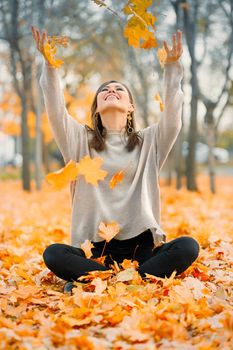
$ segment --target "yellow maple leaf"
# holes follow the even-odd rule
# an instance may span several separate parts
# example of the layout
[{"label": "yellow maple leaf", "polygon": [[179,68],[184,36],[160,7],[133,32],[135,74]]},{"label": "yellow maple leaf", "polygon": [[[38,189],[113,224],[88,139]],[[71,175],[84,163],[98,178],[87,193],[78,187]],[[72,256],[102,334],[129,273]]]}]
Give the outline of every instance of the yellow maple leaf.
[{"label": "yellow maple leaf", "polygon": [[54,57],[57,51],[57,48],[54,41],[52,39],[51,42],[46,42],[44,45],[43,49],[44,55],[46,59],[49,63],[49,64],[55,68],[59,68],[64,62],[61,60]]},{"label": "yellow maple leaf", "polygon": [[139,47],[140,33],[140,27],[131,27],[127,26],[124,30],[124,36],[128,39],[128,43],[129,45],[134,47],[137,48]]},{"label": "yellow maple leaf", "polygon": [[99,226],[99,230],[98,234],[108,242],[115,236],[117,235],[120,230],[119,224],[118,223],[113,221],[114,222],[112,222],[108,224],[103,223],[105,222],[101,222]]},{"label": "yellow maple leaf", "polygon": [[157,42],[155,38],[149,38],[149,39],[143,42],[140,46],[140,47],[145,49],[149,49],[154,47],[154,48],[158,46]]},{"label": "yellow maple leaf", "polygon": [[89,240],[86,239],[84,242],[84,243],[81,244],[81,248],[84,252],[86,257],[89,258],[93,255],[91,251],[91,248],[95,248],[94,247],[93,243]]},{"label": "yellow maple leaf", "polygon": [[75,161],[71,160],[70,160],[64,167],[55,172],[47,174],[45,177],[46,180],[56,189],[60,189],[64,187],[71,181],[75,180],[78,175],[79,171],[78,169],[78,165]]},{"label": "yellow maple leaf", "polygon": [[162,100],[159,94],[156,94],[155,96],[155,100],[157,100],[159,102],[160,106],[160,111],[162,112],[164,108],[164,105]]},{"label": "yellow maple leaf", "polygon": [[124,259],[122,263],[120,264],[124,269],[131,268],[137,269],[139,265],[138,261],[136,260]]},{"label": "yellow maple leaf", "polygon": [[107,176],[108,172],[104,170],[100,169],[100,168],[103,163],[103,159],[99,157],[91,158],[89,158],[91,157],[87,155],[81,159],[78,165],[79,174],[84,176],[86,181],[87,182],[92,184],[96,186],[98,186],[98,180],[102,180]]},{"label": "yellow maple leaf", "polygon": [[145,41],[140,45],[140,48],[149,49],[153,47],[157,47],[157,42],[154,36],[153,32],[150,31],[149,27],[151,27],[155,32],[155,28],[154,24],[157,18],[152,14],[147,12],[147,7],[151,6],[151,0],[143,1],[139,0],[129,0],[125,6],[124,5],[123,11],[126,15],[131,16],[128,21],[124,31],[124,35],[128,40],[128,44],[136,48],[139,48],[140,39]]},{"label": "yellow maple leaf", "polygon": [[58,36],[54,35],[52,36],[48,36],[48,42],[54,42],[54,44],[56,44],[60,46],[67,47],[68,45],[68,37],[66,36]]},{"label": "yellow maple leaf", "polygon": [[115,174],[114,174],[109,183],[109,187],[112,189],[120,182],[122,182],[124,178],[124,170],[122,170],[120,171]]},{"label": "yellow maple leaf", "polygon": [[142,13],[146,11],[146,9],[152,5],[152,0],[128,0],[127,4],[124,6],[123,11],[124,13],[128,15],[134,13]]}]

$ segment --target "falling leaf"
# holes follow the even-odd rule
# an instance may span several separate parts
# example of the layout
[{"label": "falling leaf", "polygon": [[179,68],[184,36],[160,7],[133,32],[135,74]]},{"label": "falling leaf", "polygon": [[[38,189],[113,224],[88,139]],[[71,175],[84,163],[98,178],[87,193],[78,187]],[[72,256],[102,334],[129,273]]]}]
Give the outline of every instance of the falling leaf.
[{"label": "falling leaf", "polygon": [[60,189],[66,186],[69,182],[74,180],[77,178],[79,171],[78,164],[72,160],[70,160],[64,167],[55,172],[47,174],[44,178],[56,189]]},{"label": "falling leaf", "polygon": [[92,248],[94,248],[94,246],[91,241],[86,239],[84,242],[84,243],[81,244],[81,248],[85,253],[85,255],[88,259],[89,258],[93,255],[91,251]]},{"label": "falling leaf", "polygon": [[155,97],[155,101],[156,99],[159,103],[160,107],[160,111],[162,112],[164,108],[164,105],[162,100],[159,94],[156,94]]},{"label": "falling leaf", "polygon": [[57,51],[57,49],[54,45],[53,43],[46,42],[44,45],[43,50],[45,58],[52,67],[56,68],[60,68],[60,66],[64,63],[63,61],[59,59],[55,59],[55,57],[54,57]]},{"label": "falling leaf", "polygon": [[112,189],[115,188],[118,183],[123,181],[124,177],[124,170],[122,170],[120,171],[115,174],[114,174],[109,183],[109,187]]},{"label": "falling leaf", "polygon": [[156,48],[158,45],[158,44],[155,37],[154,37],[153,33],[151,33],[152,35],[140,45],[141,48],[146,49]]},{"label": "falling leaf", "polygon": [[99,168],[103,165],[103,159],[99,157],[96,157],[92,159],[89,155],[87,155],[81,159],[78,165],[79,174],[84,176],[86,182],[96,186],[98,185],[98,181],[103,179],[107,176],[108,172]]},{"label": "falling leaf", "polygon": [[115,236],[119,233],[120,229],[119,224],[116,222],[112,222],[107,224],[103,222],[101,222],[99,226],[99,230],[98,234],[108,242]]},{"label": "falling leaf", "polygon": [[105,5],[104,0],[91,0],[100,7],[105,6],[106,8],[106,3]]},{"label": "falling leaf", "polygon": [[65,47],[65,49],[68,45],[68,37],[66,36],[58,36],[52,35],[54,36],[48,36],[48,42],[54,42],[54,44]]},{"label": "falling leaf", "polygon": [[[136,48],[150,49],[156,47],[157,47],[157,42],[154,34],[155,30],[154,24],[157,18],[151,13],[147,12],[147,8],[151,6],[152,2],[151,0],[145,1],[132,0],[128,0],[126,4],[123,9],[123,12],[128,16],[129,16],[128,20],[124,29],[124,35],[128,40],[128,45],[132,46]],[[152,27],[153,32],[149,31]],[[140,40],[142,42],[140,45]]]}]

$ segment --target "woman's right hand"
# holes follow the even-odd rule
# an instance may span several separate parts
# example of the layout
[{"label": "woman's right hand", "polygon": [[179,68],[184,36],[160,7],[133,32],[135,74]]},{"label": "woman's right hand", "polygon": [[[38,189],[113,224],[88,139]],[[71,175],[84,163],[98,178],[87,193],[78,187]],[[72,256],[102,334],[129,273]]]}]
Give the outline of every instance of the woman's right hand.
[{"label": "woman's right hand", "polygon": [[49,41],[47,37],[46,31],[44,30],[41,37],[40,31],[36,28],[37,27],[31,26],[32,34],[33,34],[33,38],[36,44],[36,46],[38,50],[43,56],[45,59],[47,64],[50,66],[50,65],[47,59],[46,58],[44,50],[44,46],[46,41],[50,42]]}]

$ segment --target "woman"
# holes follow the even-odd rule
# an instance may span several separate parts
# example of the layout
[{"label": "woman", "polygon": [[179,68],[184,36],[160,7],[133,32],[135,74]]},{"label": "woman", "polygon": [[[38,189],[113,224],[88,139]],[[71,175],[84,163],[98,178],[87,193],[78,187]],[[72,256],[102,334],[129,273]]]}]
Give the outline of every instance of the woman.
[{"label": "woman", "polygon": [[[183,98],[183,92],[180,84],[183,77],[183,69],[179,59],[182,53],[182,32],[178,31],[173,37],[173,46],[171,50],[165,41],[164,45],[167,53],[164,70],[164,110],[163,115],[159,122],[151,125],[139,131],[135,131],[134,108],[133,97],[126,85],[120,82],[113,80],[103,83],[97,91],[91,107],[93,128],[79,124],[70,116],[65,106],[64,99],[57,70],[52,67],[44,60],[40,83],[43,93],[46,109],[56,142],[66,163],[72,159],[78,162],[88,154],[91,158],[100,157],[104,160],[102,167],[109,174],[95,186],[87,182],[80,176],[77,181],[71,183],[72,214],[71,237],[71,245],[56,243],[50,245],[45,249],[43,256],[46,266],[59,277],[67,281],[64,291],[69,292],[73,287],[72,281],[92,270],[108,270],[114,259],[119,263],[126,259],[133,259],[139,262],[138,272],[145,278],[145,272],[160,277],[169,277],[175,269],[178,275],[186,270],[197,258],[199,253],[199,243],[193,238],[185,235],[166,243],[166,234],[160,226],[160,205],[159,172],[176,140],[182,126],[181,113]],[[105,242],[98,234],[98,228],[101,221],[108,223],[115,221],[119,224],[120,232],[107,244],[102,255]],[[81,245],[88,238],[94,245],[92,259],[106,254],[105,266],[91,259],[86,257]],[[41,35],[37,29],[32,27],[33,36],[39,51],[43,54],[43,45],[46,39],[46,31]],[[109,189],[109,181],[115,173],[124,169],[124,180],[113,189]]]}]

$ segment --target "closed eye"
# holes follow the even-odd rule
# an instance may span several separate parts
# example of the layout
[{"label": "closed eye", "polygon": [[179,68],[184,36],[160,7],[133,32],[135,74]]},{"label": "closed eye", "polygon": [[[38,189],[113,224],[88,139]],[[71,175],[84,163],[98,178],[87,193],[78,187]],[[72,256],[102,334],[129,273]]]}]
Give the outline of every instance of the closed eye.
[{"label": "closed eye", "polygon": [[[100,91],[105,91],[109,89],[106,88],[104,88]],[[121,87],[117,88],[117,90],[123,90],[123,88],[119,88]]]}]

